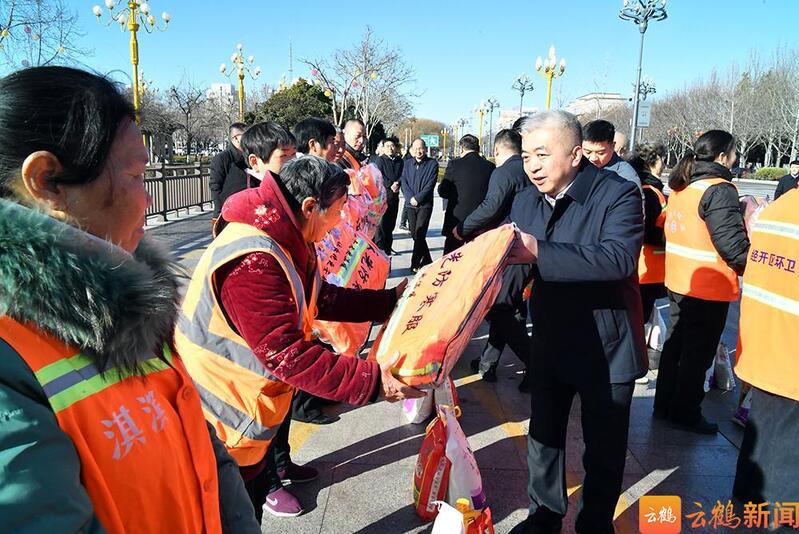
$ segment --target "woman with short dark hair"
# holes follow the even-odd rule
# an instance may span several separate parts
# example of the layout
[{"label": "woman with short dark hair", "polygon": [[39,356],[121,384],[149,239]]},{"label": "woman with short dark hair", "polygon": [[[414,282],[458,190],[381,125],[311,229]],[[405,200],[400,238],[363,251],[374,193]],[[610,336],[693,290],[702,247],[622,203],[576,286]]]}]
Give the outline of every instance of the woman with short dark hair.
[{"label": "woman with short dark hair", "polygon": [[196,389],[172,343],[178,308],[179,282],[173,260],[144,234],[145,212],[151,201],[143,183],[148,157],[132,107],[114,83],[101,76],[61,66],[24,69],[0,79],[0,402],[0,532],[260,532],[235,463],[205,421]]},{"label": "woman with short dark hair", "polygon": [[[248,158],[261,185],[232,196],[223,208],[217,236],[200,260],[188,288],[176,340],[178,348],[187,356],[187,367],[199,390],[205,412],[239,465],[259,519],[263,510],[280,517],[294,517],[304,512],[300,501],[282,485],[312,481],[318,474],[315,468],[293,464],[288,443],[292,394],[298,389],[326,399],[361,405],[376,401],[381,392],[390,402],[422,394],[403,384],[375,362],[336,354],[316,338],[312,325],[314,319],[347,322],[386,321],[406,283],[389,290],[353,290],[332,285],[320,280],[315,245],[339,222],[351,179],[339,166],[314,156],[303,156],[284,165],[279,176],[271,173],[256,156]],[[250,154],[261,154],[255,125],[245,133],[242,143]]]}]

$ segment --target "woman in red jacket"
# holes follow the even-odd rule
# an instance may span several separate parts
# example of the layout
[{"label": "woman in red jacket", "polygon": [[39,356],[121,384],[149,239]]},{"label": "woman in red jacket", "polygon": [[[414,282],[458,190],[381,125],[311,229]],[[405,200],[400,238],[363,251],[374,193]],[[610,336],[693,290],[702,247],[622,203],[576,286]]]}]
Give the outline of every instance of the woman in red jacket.
[{"label": "woman in red jacket", "polygon": [[222,230],[201,259],[188,290],[183,310],[187,320],[180,326],[176,344],[192,355],[186,365],[201,393],[206,413],[239,464],[258,516],[262,507],[274,515],[291,517],[302,513],[302,506],[282,484],[311,481],[318,475],[314,468],[292,464],[289,453],[290,400],[294,387],[324,398],[360,405],[375,401],[381,392],[391,401],[417,396],[421,393],[401,383],[374,362],[337,355],[313,338],[309,325],[314,318],[347,322],[386,321],[405,285],[389,290],[372,291],[341,288],[319,281],[314,244],[338,222],[350,180],[339,167],[313,156],[302,157],[286,164],[279,177],[264,170],[263,161],[271,146],[267,127],[257,123],[242,138],[244,153],[262,185],[233,195],[222,208]]}]

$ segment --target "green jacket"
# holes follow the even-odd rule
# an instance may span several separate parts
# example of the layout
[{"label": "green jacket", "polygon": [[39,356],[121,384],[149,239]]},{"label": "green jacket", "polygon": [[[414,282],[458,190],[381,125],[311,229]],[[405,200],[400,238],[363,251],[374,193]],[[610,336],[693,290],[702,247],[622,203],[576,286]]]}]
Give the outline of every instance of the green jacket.
[{"label": "green jacket", "polygon": [[[176,265],[146,237],[133,255],[40,213],[0,198],[0,313],[22,322],[29,322],[93,358],[98,366],[136,367],[136,355],[153,353],[146,349],[170,343],[178,311],[179,287]],[[22,358],[0,337],[0,532],[104,532],[80,479],[80,459],[70,438],[59,426],[42,387]],[[261,532],[236,465],[209,424],[208,428],[217,460],[222,527],[225,532]]]}]

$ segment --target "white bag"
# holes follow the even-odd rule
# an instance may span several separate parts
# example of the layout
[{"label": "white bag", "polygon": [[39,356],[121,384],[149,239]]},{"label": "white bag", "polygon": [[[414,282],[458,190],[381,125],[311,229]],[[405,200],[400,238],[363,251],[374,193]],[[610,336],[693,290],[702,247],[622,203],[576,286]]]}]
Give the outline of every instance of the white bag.
[{"label": "white bag", "polygon": [[455,508],[444,502],[436,500],[439,510],[432,528],[431,534],[466,534],[463,514]]},{"label": "white bag", "polygon": [[423,423],[430,417],[433,412],[434,404],[434,394],[433,390],[428,390],[424,397],[407,399],[402,401],[402,412],[408,423],[417,424]]},{"label": "white bag", "polygon": [[715,387],[725,391],[730,391],[736,388],[736,384],[729,352],[725,344],[720,342],[714,361],[714,377]]},{"label": "white bag", "polygon": [[486,500],[482,485],[481,475],[472,451],[457,419],[455,410],[448,406],[440,406],[439,410],[446,416],[447,441],[445,451],[446,457],[450,460],[451,464],[447,494],[447,501],[450,505],[455,506],[459,498],[469,499],[471,508],[475,510],[482,510],[486,504]]},{"label": "white bag", "polygon": [[454,386],[450,377],[446,377],[443,383],[439,386],[433,389],[426,391],[426,395],[420,398],[408,399],[403,400],[402,405],[402,412],[408,422],[412,424],[420,424],[425,422],[433,413],[435,406],[442,405],[456,407],[459,403]]},{"label": "white bag", "polygon": [[658,351],[662,351],[667,332],[667,327],[660,312],[657,307],[653,307],[652,315],[650,316],[649,320],[645,325],[645,337],[647,341],[647,345],[651,348]]}]

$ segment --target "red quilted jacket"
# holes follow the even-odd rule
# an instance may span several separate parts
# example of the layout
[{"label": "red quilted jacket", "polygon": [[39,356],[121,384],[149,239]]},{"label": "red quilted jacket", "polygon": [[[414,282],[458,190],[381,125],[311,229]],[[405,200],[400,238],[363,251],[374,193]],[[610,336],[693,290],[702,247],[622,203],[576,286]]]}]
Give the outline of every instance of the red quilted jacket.
[{"label": "red quilted jacket", "polygon": [[[287,277],[275,259],[267,253],[252,253],[232,261],[217,271],[217,290],[223,308],[232,323],[262,363],[271,362],[270,372],[284,382],[320,397],[362,406],[376,397],[380,382],[380,372],[377,363],[335,354],[318,341],[304,341],[302,332],[297,327],[297,312]],[[316,259],[314,246],[305,242],[285,199],[289,195],[276,176],[274,180],[266,178],[258,188],[248,189],[230,197],[223,207],[222,214],[224,221],[249,224],[264,231],[275,240],[290,254],[296,269],[303,281],[306,298],[310,297]],[[318,296],[318,319],[345,322],[386,321],[396,302],[395,290],[351,290],[323,283]]]}]

